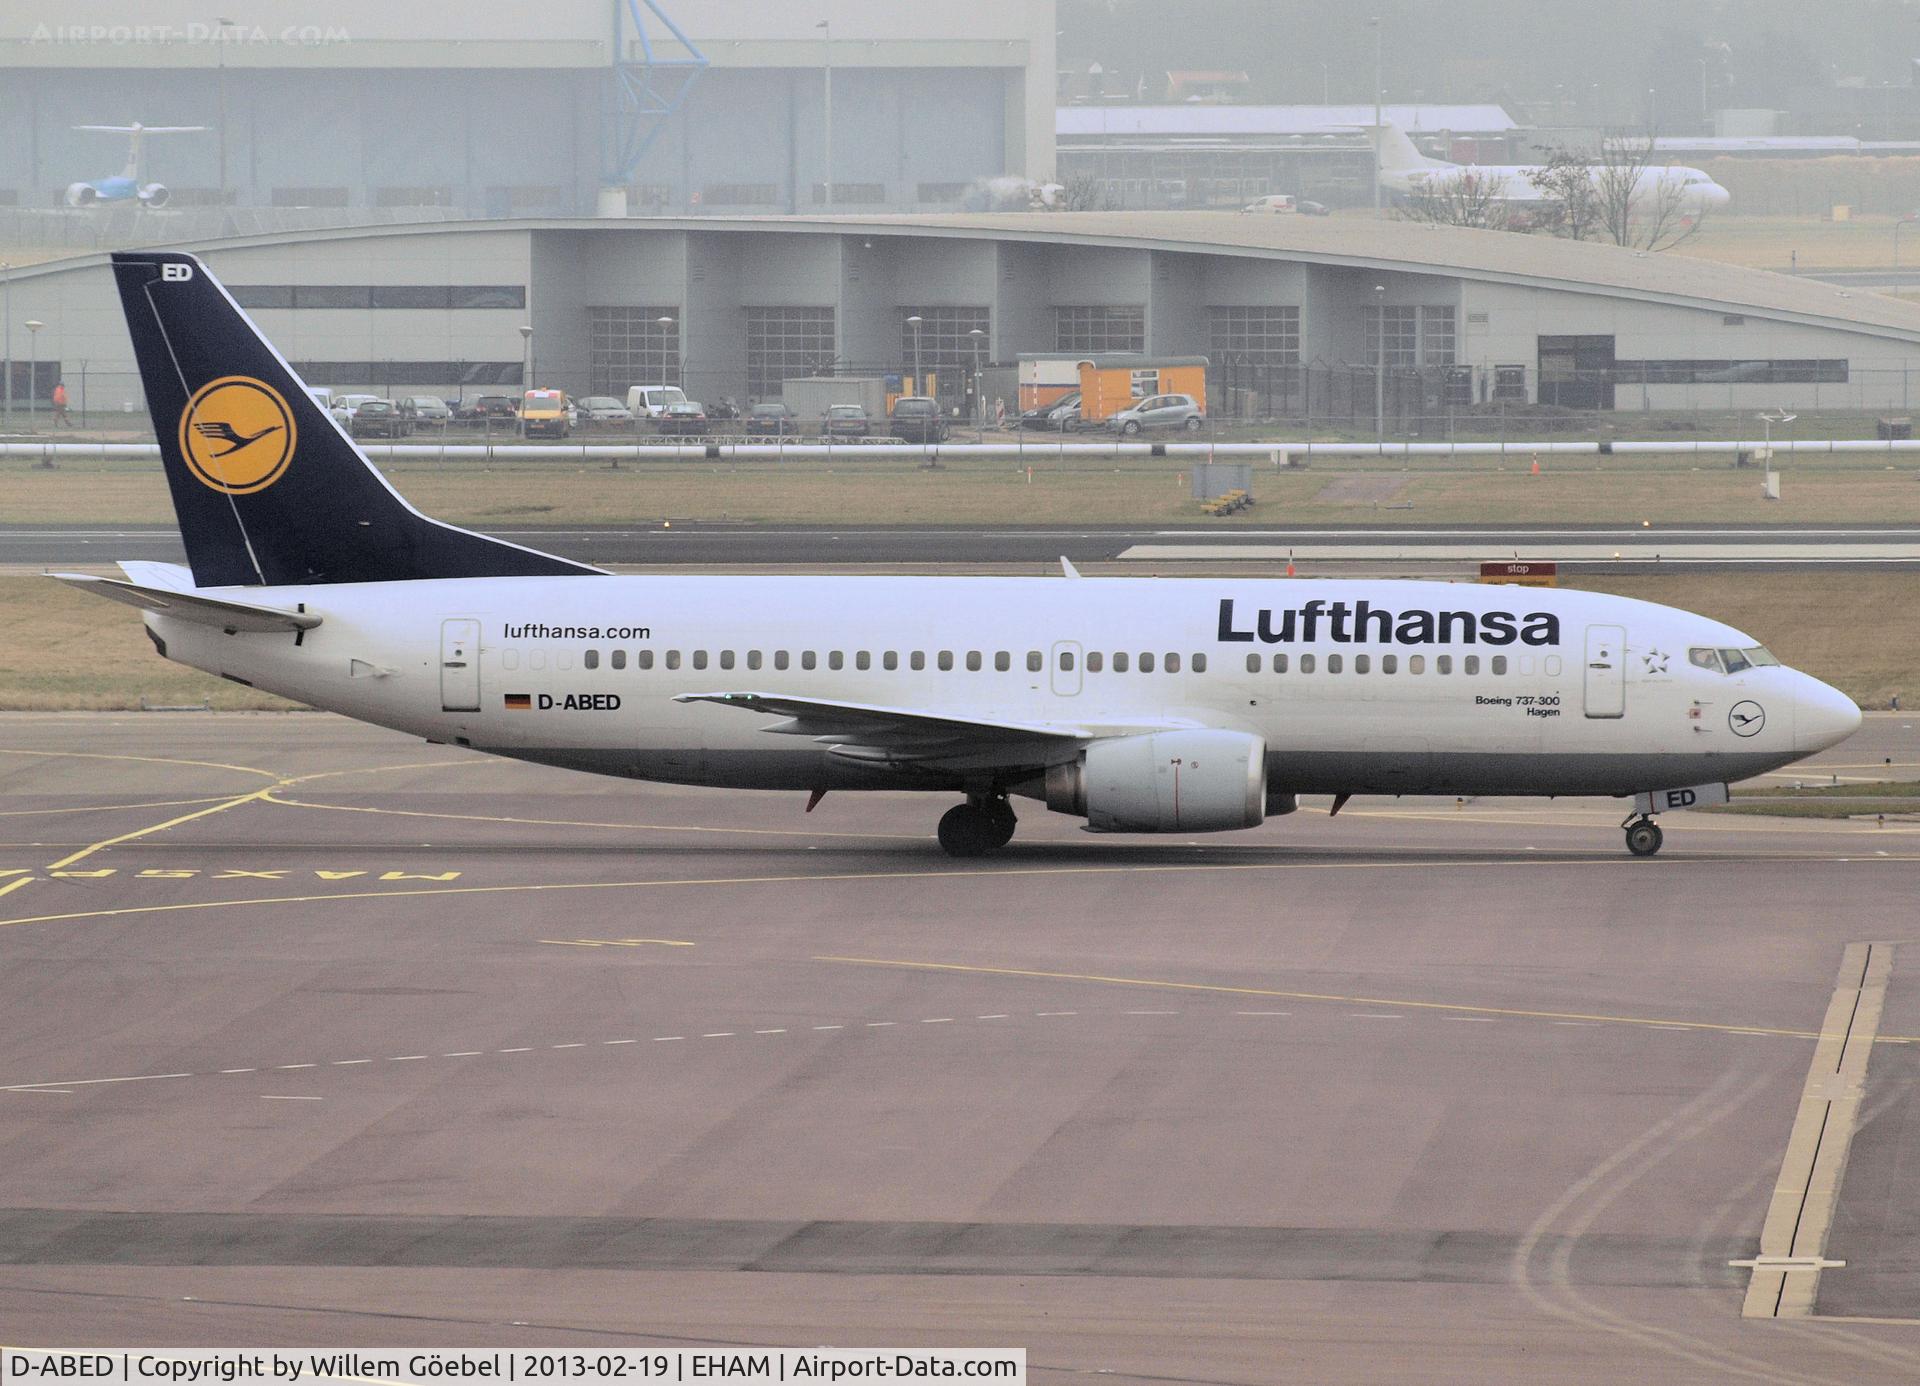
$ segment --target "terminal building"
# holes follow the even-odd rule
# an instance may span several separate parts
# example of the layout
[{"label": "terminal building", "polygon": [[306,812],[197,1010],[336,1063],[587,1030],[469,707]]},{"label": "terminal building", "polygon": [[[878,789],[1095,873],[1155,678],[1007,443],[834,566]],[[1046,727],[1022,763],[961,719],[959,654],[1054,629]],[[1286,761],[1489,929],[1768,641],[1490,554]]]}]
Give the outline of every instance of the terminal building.
[{"label": "terminal building", "polygon": [[[1355,219],[1170,212],[897,217],[540,219],[348,228],[232,239],[197,248],[308,383],[385,394],[464,395],[533,383],[581,394],[622,394],[635,383],[680,383],[701,400],[773,398],[795,376],[902,373],[919,360],[948,404],[969,411],[972,380],[1029,354],[1060,352],[1209,358],[1209,399],[1218,411],[1330,424],[1373,422],[1374,372],[1383,371],[1391,419],[1531,410],[1905,410],[1920,354],[1920,305],[1766,272],[1563,240]],[[27,349],[38,359],[34,395],[44,400],[56,375],[91,413],[138,401],[130,349],[105,256],[92,255],[10,271],[15,399],[26,393]],[[1013,393],[994,375],[984,398]],[[43,323],[27,344],[20,324]]]},{"label": "terminal building", "polygon": [[[445,0],[331,0],[310,7],[273,2],[233,7],[227,20],[198,0],[77,0],[58,6],[0,6],[0,208],[62,210],[69,185],[122,170],[126,137],[75,129],[90,124],[205,127],[147,141],[142,176],[167,186],[169,216],[211,207],[313,214],[487,216],[594,214],[610,186],[633,212],[806,212],[821,208],[959,208],[983,182],[1052,178],[1055,20],[1051,0],[974,0],[962,7],[922,1],[838,0],[812,7],[753,0],[542,0],[541,4],[477,6]],[[182,237],[204,233],[188,218]]]}]

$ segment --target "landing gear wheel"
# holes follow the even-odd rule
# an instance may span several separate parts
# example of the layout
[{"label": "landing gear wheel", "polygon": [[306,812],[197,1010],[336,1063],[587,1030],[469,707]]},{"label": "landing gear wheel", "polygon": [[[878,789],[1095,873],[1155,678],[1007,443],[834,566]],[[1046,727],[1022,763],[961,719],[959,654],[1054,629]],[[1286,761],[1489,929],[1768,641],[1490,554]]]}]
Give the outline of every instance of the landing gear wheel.
[{"label": "landing gear wheel", "polygon": [[1630,853],[1639,857],[1651,857],[1660,851],[1663,841],[1663,833],[1657,824],[1650,819],[1641,818],[1628,825],[1625,834],[1627,847]]},{"label": "landing gear wheel", "polygon": [[996,848],[1005,846],[1012,840],[1017,826],[1017,818],[1009,802],[1003,798],[996,798],[987,801],[982,807],[988,818],[992,831],[990,846]]},{"label": "landing gear wheel", "polygon": [[982,855],[996,845],[995,821],[986,810],[969,803],[958,805],[948,811],[940,820],[937,832],[939,843],[948,854],[957,857],[974,857]]}]

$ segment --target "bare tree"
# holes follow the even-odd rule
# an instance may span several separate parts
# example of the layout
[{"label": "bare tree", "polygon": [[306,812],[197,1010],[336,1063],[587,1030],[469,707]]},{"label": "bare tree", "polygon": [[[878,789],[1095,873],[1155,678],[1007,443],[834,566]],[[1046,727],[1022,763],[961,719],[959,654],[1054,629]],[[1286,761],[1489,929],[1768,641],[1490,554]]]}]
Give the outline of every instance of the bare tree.
[{"label": "bare tree", "polygon": [[1068,211],[1098,211],[1115,210],[1117,206],[1111,185],[1104,180],[1086,172],[1076,172],[1068,176],[1059,197],[1060,209]]},{"label": "bare tree", "polygon": [[1600,142],[1593,181],[1598,224],[1603,238],[1621,246],[1650,251],[1665,250],[1686,241],[1698,232],[1702,219],[1701,210],[1692,206],[1681,183],[1662,165],[1654,163],[1655,141],[1651,131],[1643,133],[1610,132]]},{"label": "bare tree", "polygon": [[1527,174],[1528,181],[1541,199],[1533,215],[1534,228],[1570,239],[1584,240],[1594,233],[1600,220],[1599,198],[1588,153],[1578,150],[1560,149],[1554,151],[1543,165]]},{"label": "bare tree", "polygon": [[1506,177],[1487,175],[1468,169],[1454,175],[1425,178],[1407,194],[1398,214],[1403,220],[1424,224],[1499,230],[1514,229],[1514,222]]}]

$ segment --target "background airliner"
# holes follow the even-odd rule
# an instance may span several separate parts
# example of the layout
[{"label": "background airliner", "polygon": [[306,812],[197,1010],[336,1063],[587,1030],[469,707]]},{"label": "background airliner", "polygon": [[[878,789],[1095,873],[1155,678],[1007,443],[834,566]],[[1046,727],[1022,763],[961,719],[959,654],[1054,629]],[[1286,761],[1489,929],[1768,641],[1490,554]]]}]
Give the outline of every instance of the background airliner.
[{"label": "background airliner", "polygon": [[[1408,195],[1426,187],[1465,177],[1497,186],[1497,200],[1524,205],[1546,200],[1532,179],[1542,165],[1459,165],[1422,155],[1405,132],[1389,122],[1379,132],[1379,161],[1381,185],[1390,190]],[[1652,197],[1670,189],[1679,208],[1695,215],[1727,205],[1731,194],[1702,170],[1680,165],[1650,165],[1640,172],[1632,195],[1637,199]],[[1588,175],[1598,189],[1605,170],[1601,165],[1589,165]]]},{"label": "background airliner", "polygon": [[71,207],[87,207],[102,203],[135,200],[148,207],[157,208],[165,206],[169,199],[168,189],[160,183],[140,183],[142,139],[151,135],[201,132],[209,127],[145,126],[137,122],[130,125],[84,125],[73,127],[78,130],[122,134],[129,136],[129,147],[126,165],[120,175],[72,183],[66,189],[65,200]]},{"label": "background airliner", "polygon": [[1842,693],[1777,661],[1750,635],[1684,611],[1596,593],[1402,581],[1077,578],[955,577],[619,576],[430,520],[392,490],[202,264],[184,253],[115,253],[114,267],[191,567],[124,562],[127,580],[61,574],[62,580],[143,609],[150,639],[164,657],[368,722],[498,755],[610,775],[727,787],[807,791],[911,788],[961,799],[940,821],[938,839],[954,855],[978,855],[1012,839],[1017,797],[1084,819],[1093,831],[1189,833],[1247,828],[1295,809],[1299,794],[1445,794],[1633,796],[1626,843],[1639,856],[1660,849],[1655,811],[1725,800],[1725,784],[1788,764],[1852,734],[1861,714]]}]

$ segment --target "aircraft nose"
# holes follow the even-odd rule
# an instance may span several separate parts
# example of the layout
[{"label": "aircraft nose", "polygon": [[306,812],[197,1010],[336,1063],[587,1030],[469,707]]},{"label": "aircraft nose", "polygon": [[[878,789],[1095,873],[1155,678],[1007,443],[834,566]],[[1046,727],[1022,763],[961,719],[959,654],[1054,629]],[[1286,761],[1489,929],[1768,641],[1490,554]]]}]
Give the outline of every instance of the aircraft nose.
[{"label": "aircraft nose", "polygon": [[1795,701],[1795,744],[1797,751],[1812,752],[1827,748],[1844,740],[1860,728],[1863,720],[1861,710],[1851,699],[1837,689],[1809,676],[1802,675],[1802,684]]}]

